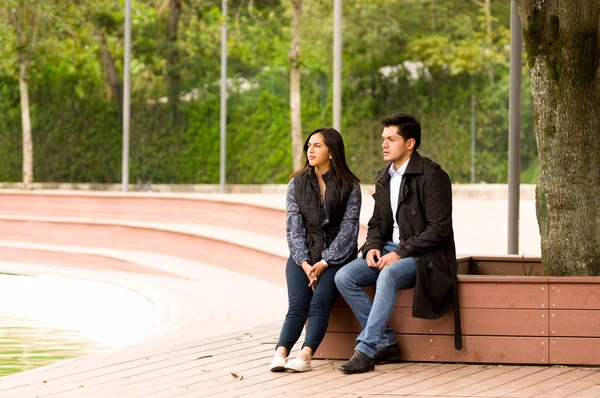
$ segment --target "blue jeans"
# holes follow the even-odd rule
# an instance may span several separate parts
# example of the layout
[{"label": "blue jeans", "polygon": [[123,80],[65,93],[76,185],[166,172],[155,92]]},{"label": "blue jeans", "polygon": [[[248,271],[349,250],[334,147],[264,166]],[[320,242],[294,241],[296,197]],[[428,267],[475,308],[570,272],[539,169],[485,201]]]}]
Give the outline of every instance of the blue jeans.
[{"label": "blue jeans", "polygon": [[[415,286],[416,276],[416,262],[413,257],[403,258],[389,265],[380,271],[376,268],[369,268],[362,256],[342,267],[335,277],[335,282],[339,291],[353,311],[363,329],[357,339],[357,345],[355,349],[373,358],[378,348],[396,344],[396,338],[393,329],[387,326],[395,305],[398,290],[411,288]],[[391,241],[385,243],[381,252],[382,256],[393,251],[398,246]],[[376,292],[373,302],[363,288],[364,286],[376,285]]]},{"label": "blue jeans", "polygon": [[286,276],[288,291],[288,311],[284,321],[276,348],[283,346],[287,349],[288,354],[301,335],[303,327],[308,320],[303,348],[307,346],[311,348],[314,354],[324,337],[328,326],[329,316],[338,292],[335,285],[334,278],[340,266],[331,265],[320,275],[314,292],[308,287],[309,281],[302,268],[290,256],[286,265]]}]

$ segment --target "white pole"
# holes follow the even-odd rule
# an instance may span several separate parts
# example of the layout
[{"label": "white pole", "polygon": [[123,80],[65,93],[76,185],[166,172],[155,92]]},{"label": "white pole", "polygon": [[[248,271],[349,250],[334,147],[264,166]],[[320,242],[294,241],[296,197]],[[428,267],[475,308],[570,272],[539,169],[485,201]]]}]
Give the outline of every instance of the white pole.
[{"label": "white pole", "polygon": [[226,25],[227,9],[227,0],[222,0],[222,23],[221,46],[221,76],[220,99],[220,192],[225,193],[226,171],[226,140],[227,90],[227,29]]},{"label": "white pole", "polygon": [[122,191],[128,191],[129,177],[129,147],[130,113],[130,68],[131,46],[131,0],[125,0],[125,32],[124,55],[124,70],[123,105],[123,136],[122,159]]},{"label": "white pole", "polygon": [[341,74],[342,62],[341,58],[342,52],[342,0],[334,0],[334,44],[333,49],[334,53],[333,56],[334,61],[333,66],[333,127],[341,133]]}]

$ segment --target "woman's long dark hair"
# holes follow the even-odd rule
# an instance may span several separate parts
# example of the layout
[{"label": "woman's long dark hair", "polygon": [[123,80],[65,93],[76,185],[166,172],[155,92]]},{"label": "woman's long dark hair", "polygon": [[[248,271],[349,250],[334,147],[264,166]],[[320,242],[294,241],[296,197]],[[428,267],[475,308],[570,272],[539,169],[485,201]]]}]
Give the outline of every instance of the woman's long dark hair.
[{"label": "woman's long dark hair", "polygon": [[330,151],[331,157],[331,166],[330,168],[335,178],[344,185],[352,186],[356,183],[360,183],[359,178],[354,175],[348,166],[346,161],[344,141],[340,133],[333,128],[318,128],[310,133],[305,142],[303,148],[306,160],[304,166],[299,170],[290,175],[291,178],[303,173],[309,168],[309,162],[307,157],[308,145],[310,138],[315,134],[320,133],[323,137],[323,141]]}]

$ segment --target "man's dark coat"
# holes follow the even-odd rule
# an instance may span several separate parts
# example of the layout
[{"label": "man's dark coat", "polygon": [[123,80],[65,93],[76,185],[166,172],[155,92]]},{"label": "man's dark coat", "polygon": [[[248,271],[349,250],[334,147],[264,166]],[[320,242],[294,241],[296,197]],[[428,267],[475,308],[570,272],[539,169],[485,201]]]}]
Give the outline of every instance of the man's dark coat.
[{"label": "man's dark coat", "polygon": [[[458,294],[456,254],[452,223],[452,189],[449,177],[439,165],[415,151],[411,157],[400,186],[397,214],[397,220],[400,230],[400,242],[395,251],[401,258],[414,257],[417,263],[417,271],[412,313],[414,317],[429,319],[439,318],[446,314],[450,308],[454,307],[455,335],[455,348],[462,349],[462,340]],[[393,215],[390,203],[390,174],[389,165],[379,172],[373,197],[375,201],[374,212],[368,224],[368,232],[365,244],[362,248],[363,258],[371,248],[382,250],[384,242],[392,240],[393,226]]]}]

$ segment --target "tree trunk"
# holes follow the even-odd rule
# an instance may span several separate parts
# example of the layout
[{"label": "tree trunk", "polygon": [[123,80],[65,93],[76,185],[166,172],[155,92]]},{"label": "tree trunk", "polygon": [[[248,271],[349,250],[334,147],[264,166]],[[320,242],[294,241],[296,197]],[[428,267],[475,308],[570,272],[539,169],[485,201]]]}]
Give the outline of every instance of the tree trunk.
[{"label": "tree trunk", "polygon": [[568,3],[555,0],[538,1],[532,0],[517,0],[516,4],[523,24],[525,41],[531,73],[531,80],[534,104],[536,136],[539,158],[539,176],[536,188],[536,210],[542,241],[542,256],[545,275],[600,275],[600,50],[600,2],[585,0],[572,0]]},{"label": "tree trunk", "polygon": [[27,75],[27,61],[23,56],[19,56],[19,77],[20,97],[21,109],[22,127],[23,149],[23,166],[22,173],[24,189],[28,190],[32,189],[33,177],[33,148],[29,101]]},{"label": "tree trunk", "polygon": [[290,77],[290,101],[291,123],[292,147],[292,152],[293,170],[299,170],[303,165],[302,131],[301,110],[301,106],[300,67],[301,61],[300,57],[301,49],[300,20],[302,12],[302,0],[292,0],[292,37],[291,48],[288,56],[291,68]]},{"label": "tree trunk", "polygon": [[123,104],[123,86],[113,57],[108,46],[106,39],[102,31],[99,27],[95,26],[94,28],[96,36],[97,36],[100,44],[100,51],[101,61],[103,66],[105,79],[106,84],[110,87],[111,97],[115,99],[117,109],[117,113],[121,119],[122,118]]},{"label": "tree trunk", "polygon": [[436,9],[435,0],[432,0],[431,5],[431,11],[432,23],[432,27],[433,33],[436,33],[437,29],[436,24]]},{"label": "tree trunk", "polygon": [[[491,4],[491,0],[485,0],[485,7],[486,25],[487,45],[486,52],[489,56],[492,50],[491,50],[493,38],[492,37],[492,25]],[[488,78],[491,85],[493,85],[495,80],[494,72],[492,64],[488,64],[487,68],[488,74]]]},{"label": "tree trunk", "polygon": [[166,57],[167,77],[167,87],[170,111],[171,113],[171,121],[174,126],[177,123],[178,115],[178,105],[180,93],[180,74],[178,68],[178,49],[177,45],[178,31],[178,24],[181,12],[181,0],[170,0],[169,7],[169,12],[167,20],[167,34],[168,44]]}]

